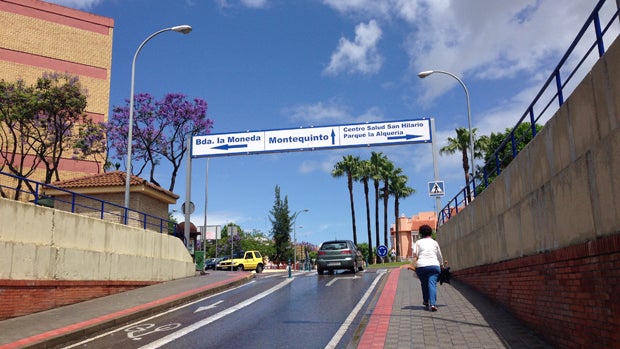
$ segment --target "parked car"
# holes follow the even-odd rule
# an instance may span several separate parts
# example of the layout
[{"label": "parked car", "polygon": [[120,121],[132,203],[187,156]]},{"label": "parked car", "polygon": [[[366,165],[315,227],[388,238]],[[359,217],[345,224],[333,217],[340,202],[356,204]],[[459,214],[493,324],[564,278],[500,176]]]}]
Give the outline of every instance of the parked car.
[{"label": "parked car", "polygon": [[216,268],[224,270],[228,269],[244,271],[248,271],[255,270],[257,274],[262,272],[264,268],[264,264],[262,256],[259,251],[244,251],[246,252],[235,253],[232,259],[223,260],[216,265]]},{"label": "parked car", "polygon": [[223,257],[219,257],[217,258],[207,258],[205,261],[205,270],[210,270],[208,269],[216,270],[216,265],[225,258]]},{"label": "parked car", "polygon": [[358,271],[363,271],[364,261],[361,253],[352,241],[348,240],[335,240],[331,241],[327,241],[322,243],[318,251],[316,262],[317,270],[319,275],[322,275],[326,269],[331,274],[333,274],[335,270],[347,269],[354,273]]}]

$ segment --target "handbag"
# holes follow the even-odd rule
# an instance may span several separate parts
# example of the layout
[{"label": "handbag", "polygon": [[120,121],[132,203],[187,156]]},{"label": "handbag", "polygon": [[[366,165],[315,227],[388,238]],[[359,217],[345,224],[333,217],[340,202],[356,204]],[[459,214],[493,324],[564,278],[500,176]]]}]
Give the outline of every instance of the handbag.
[{"label": "handbag", "polygon": [[441,273],[440,271],[439,280],[441,286],[444,283],[450,283],[451,274],[450,271],[450,267],[443,267],[445,268],[441,268]]}]

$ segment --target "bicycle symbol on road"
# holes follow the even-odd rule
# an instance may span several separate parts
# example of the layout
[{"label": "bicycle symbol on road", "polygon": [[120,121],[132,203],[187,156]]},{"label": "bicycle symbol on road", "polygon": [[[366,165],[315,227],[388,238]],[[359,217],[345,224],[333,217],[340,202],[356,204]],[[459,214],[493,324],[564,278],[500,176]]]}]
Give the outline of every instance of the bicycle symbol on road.
[{"label": "bicycle symbol on road", "polygon": [[125,330],[129,338],[136,341],[141,340],[143,336],[158,332],[169,331],[177,328],[182,325],[179,323],[172,323],[164,325],[154,328],[153,330],[149,331],[151,328],[155,327],[155,324],[141,324],[130,327]]}]

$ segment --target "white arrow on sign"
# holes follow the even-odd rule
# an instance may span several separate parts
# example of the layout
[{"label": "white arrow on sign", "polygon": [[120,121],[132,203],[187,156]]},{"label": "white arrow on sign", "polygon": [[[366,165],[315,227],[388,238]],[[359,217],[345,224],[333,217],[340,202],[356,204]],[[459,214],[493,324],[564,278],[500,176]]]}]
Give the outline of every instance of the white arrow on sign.
[{"label": "white arrow on sign", "polygon": [[224,301],[222,300],[219,301],[213,304],[207,306],[203,306],[196,309],[194,312],[195,313],[210,309],[216,308],[218,304],[222,303]]}]

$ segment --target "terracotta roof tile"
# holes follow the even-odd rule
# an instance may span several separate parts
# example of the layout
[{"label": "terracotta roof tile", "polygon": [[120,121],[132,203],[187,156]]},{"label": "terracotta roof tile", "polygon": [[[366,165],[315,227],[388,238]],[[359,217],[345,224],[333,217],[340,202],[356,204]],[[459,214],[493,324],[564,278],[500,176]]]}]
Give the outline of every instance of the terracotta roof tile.
[{"label": "terracotta roof tile", "polygon": [[[65,189],[78,188],[91,188],[115,186],[119,186],[124,187],[125,185],[126,173],[122,171],[113,171],[100,174],[91,175],[52,183],[54,186]],[[130,181],[130,186],[139,185],[144,185],[173,197],[179,198],[177,195],[140,177],[131,174]]]}]

